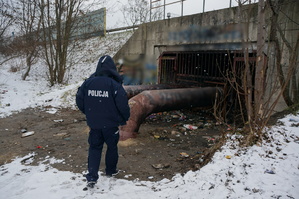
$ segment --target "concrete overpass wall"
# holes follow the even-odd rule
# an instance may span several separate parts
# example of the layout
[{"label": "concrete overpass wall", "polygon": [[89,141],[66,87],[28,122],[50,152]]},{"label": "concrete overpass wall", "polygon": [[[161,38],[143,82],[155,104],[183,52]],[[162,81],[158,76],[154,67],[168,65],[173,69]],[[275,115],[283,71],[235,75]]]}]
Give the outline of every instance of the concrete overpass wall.
[{"label": "concrete overpass wall", "polygon": [[[253,4],[248,6],[244,6],[240,12],[237,7],[187,16],[168,19],[144,24],[143,23],[128,41],[115,56],[115,60],[125,57],[137,57],[140,55],[144,55],[151,57],[158,58],[162,51],[177,50],[195,50],[211,48],[224,49],[230,48],[235,49],[240,49],[241,45],[242,39],[247,38],[247,33],[251,41],[256,41],[256,37],[257,31],[256,27],[257,15],[257,4]],[[249,20],[246,19],[248,15]]]},{"label": "concrete overpass wall", "polygon": [[[166,51],[188,51],[211,50],[242,50],[243,47],[248,47],[249,49],[256,50],[258,15],[258,9],[257,4],[245,5],[240,9],[236,7],[181,17],[168,19],[144,24],[140,25],[133,35],[123,47],[118,51],[114,57],[116,61],[120,59],[129,60],[143,60],[147,64],[158,66],[158,59],[161,54]],[[298,36],[299,24],[299,0],[288,0],[279,13],[278,18],[279,25],[283,28],[283,33],[294,49]],[[268,71],[270,79],[268,80],[269,84],[267,89],[269,97],[275,88],[277,91],[275,95],[279,95],[278,82],[278,73],[275,65],[276,55],[275,46],[270,37],[270,31],[273,24],[271,24],[271,11],[269,7],[266,7],[266,18],[267,46],[265,52],[268,58],[268,62],[269,66]],[[282,63],[284,72],[286,73],[289,60],[289,54],[286,46],[280,37],[280,45],[285,47],[283,49]],[[284,109],[286,105],[282,97],[277,107],[277,111]],[[296,74],[298,79],[299,73],[297,68]],[[276,97],[272,96],[273,100]]]}]

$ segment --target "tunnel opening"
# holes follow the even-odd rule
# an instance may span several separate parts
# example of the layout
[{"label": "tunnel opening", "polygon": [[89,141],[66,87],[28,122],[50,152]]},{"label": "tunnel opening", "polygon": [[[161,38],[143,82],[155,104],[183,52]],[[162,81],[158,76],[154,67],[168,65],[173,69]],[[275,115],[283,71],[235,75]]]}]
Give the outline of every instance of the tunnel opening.
[{"label": "tunnel opening", "polygon": [[[241,51],[236,51],[220,50],[218,51],[193,51],[163,52],[159,58],[159,63],[158,80],[160,84],[167,83],[184,84],[197,85],[204,86],[208,84],[222,84],[226,82],[227,78],[228,72],[235,72],[240,78],[243,71],[245,64],[245,54]],[[256,52],[254,51],[248,54],[248,59],[252,68],[255,68]]]},{"label": "tunnel opening", "polygon": [[[222,101],[222,115],[226,121],[237,123],[240,123],[239,118],[247,116],[245,105],[246,101],[246,93],[244,90],[244,75],[250,76],[251,81],[246,81],[246,87],[254,90],[256,55],[256,51],[247,52],[245,53],[239,50],[202,50],[200,51],[175,51],[163,52],[159,58],[159,62],[158,81],[160,84],[167,83],[182,85],[187,85],[191,87],[196,87],[219,86],[223,88],[223,95],[224,99]],[[254,92],[251,92],[251,100],[254,101]]]}]

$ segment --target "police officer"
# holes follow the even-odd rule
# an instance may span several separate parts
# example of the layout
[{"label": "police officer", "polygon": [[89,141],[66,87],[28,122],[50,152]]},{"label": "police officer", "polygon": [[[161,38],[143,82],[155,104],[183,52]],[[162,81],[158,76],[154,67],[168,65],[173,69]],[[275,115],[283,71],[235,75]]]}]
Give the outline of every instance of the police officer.
[{"label": "police officer", "polygon": [[126,93],[122,85],[122,78],[117,72],[116,66],[110,56],[107,55],[100,58],[97,67],[96,72],[79,87],[76,97],[76,103],[79,109],[86,115],[87,123],[90,128],[89,136],[88,140],[89,144],[88,162],[87,187],[93,188],[99,178],[98,174],[101,158],[103,144],[106,143],[107,147],[106,155],[105,159],[106,167],[105,171],[107,176],[111,176],[117,173],[118,153],[118,149],[117,145],[119,140],[119,133],[118,126],[125,125],[130,115],[130,110]]}]

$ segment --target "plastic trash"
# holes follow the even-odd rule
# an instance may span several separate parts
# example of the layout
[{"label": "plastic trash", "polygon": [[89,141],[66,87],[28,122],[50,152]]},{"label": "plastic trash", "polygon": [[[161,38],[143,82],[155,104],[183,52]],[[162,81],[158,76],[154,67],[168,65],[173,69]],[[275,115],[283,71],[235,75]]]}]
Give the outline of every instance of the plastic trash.
[{"label": "plastic trash", "polygon": [[272,170],[270,170],[266,169],[265,173],[271,174],[275,174],[276,173]]},{"label": "plastic trash", "polygon": [[27,132],[27,129],[23,128],[25,129],[21,129],[21,133],[23,133]]},{"label": "plastic trash", "polygon": [[171,115],[173,119],[177,119],[181,117],[178,115]]},{"label": "plastic trash", "polygon": [[156,169],[159,169],[168,168],[171,166],[168,164],[163,164],[159,163],[161,164],[153,164],[152,167]]},{"label": "plastic trash", "polygon": [[232,156],[230,155],[226,155],[225,158],[227,159],[231,159]]},{"label": "plastic trash", "polygon": [[193,130],[194,130],[198,128],[199,127],[195,126],[189,124],[185,124],[183,125],[186,129]]},{"label": "plastic trash", "polygon": [[53,120],[54,122],[59,123],[63,122],[65,120],[61,119],[57,119],[59,120]]},{"label": "plastic trash", "polygon": [[183,152],[180,153],[181,156],[186,158],[190,156],[186,153],[184,152]]},{"label": "plastic trash", "polygon": [[27,131],[29,132],[22,133],[22,138],[30,136],[34,134],[36,132],[32,131]]},{"label": "plastic trash", "polygon": [[58,137],[64,137],[69,135],[66,133],[56,133],[58,134],[54,134],[53,136]]},{"label": "plastic trash", "polygon": [[125,175],[124,178],[128,178],[132,176],[132,174],[127,174],[129,175]]}]

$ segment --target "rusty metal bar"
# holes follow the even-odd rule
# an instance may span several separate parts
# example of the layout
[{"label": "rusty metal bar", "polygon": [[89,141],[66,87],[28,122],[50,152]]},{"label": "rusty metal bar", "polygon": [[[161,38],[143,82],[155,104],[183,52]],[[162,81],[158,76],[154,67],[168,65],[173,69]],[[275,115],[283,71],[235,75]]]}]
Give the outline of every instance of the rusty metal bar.
[{"label": "rusty metal bar", "polygon": [[130,110],[131,115],[129,120],[126,125],[120,128],[121,141],[130,138],[135,137],[139,130],[140,125],[149,114],[159,112],[174,110],[178,110],[183,108],[200,107],[211,106],[214,102],[216,97],[216,93],[221,93],[223,88],[211,87],[207,87],[203,88],[192,88],[178,89],[160,90],[144,91],[136,96],[129,100]]},{"label": "rusty metal bar", "polygon": [[[231,71],[233,62],[232,60],[236,59],[237,60],[243,58],[242,52],[238,51],[232,51],[228,52],[227,50],[214,51],[208,50],[201,50],[203,51],[172,52],[174,51],[167,52],[163,52],[159,59],[159,83],[165,84],[174,83],[183,83],[191,85],[203,85],[205,81],[214,81],[225,82],[226,76],[226,71]],[[249,59],[255,59],[255,52],[252,52],[249,57]]]}]

